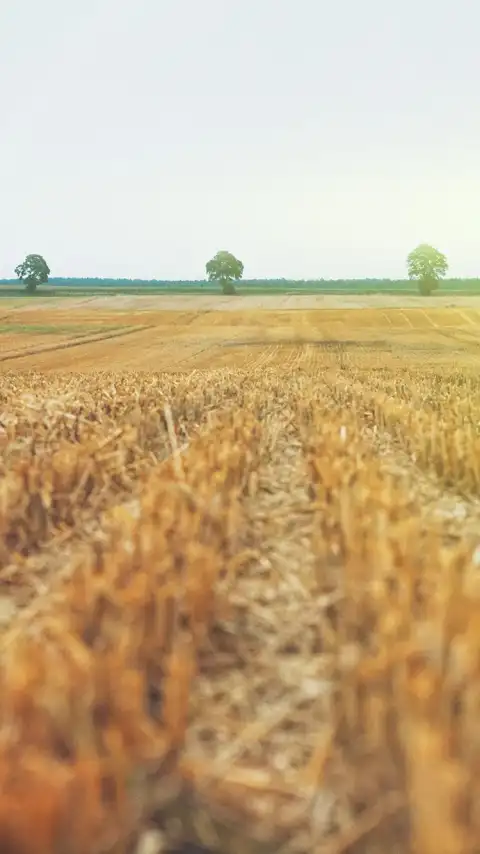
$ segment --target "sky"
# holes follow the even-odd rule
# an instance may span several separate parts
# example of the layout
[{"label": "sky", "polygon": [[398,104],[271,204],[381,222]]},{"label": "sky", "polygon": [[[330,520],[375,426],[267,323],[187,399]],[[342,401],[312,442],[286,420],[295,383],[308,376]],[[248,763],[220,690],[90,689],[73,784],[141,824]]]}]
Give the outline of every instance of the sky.
[{"label": "sky", "polygon": [[478,0],[109,0],[4,0],[0,7],[0,277],[12,277],[14,267],[30,252],[44,255],[54,275],[179,279],[204,278],[206,261],[220,249],[230,250],[245,263],[245,277],[326,278],[403,277],[407,253],[422,241],[430,243],[448,255],[451,276],[480,276],[480,68]]}]

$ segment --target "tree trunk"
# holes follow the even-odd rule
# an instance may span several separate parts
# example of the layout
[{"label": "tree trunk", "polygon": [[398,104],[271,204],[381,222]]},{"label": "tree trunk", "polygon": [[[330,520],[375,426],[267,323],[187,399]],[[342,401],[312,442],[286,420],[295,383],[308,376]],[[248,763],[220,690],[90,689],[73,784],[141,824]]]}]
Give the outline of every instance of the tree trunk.
[{"label": "tree trunk", "polygon": [[222,288],[222,293],[225,295],[234,295],[236,294],[236,290],[234,284],[232,280],[222,280],[221,284]]},{"label": "tree trunk", "polygon": [[421,295],[430,296],[434,290],[438,289],[438,281],[434,278],[428,277],[419,280],[419,290]]},{"label": "tree trunk", "polygon": [[419,290],[420,294],[424,296],[428,296],[431,295],[431,289],[429,283],[426,282],[422,280],[420,280],[419,285]]}]

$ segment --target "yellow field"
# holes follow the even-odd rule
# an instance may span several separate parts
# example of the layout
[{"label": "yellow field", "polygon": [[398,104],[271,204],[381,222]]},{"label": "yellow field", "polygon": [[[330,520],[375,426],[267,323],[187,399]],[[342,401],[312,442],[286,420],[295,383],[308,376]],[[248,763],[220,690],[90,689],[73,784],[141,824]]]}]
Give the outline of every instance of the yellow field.
[{"label": "yellow field", "polygon": [[0,350],[0,850],[9,854],[142,854],[188,843],[226,854],[413,852],[417,854],[476,854],[480,832],[478,767],[480,627],[480,447],[479,310],[471,307],[256,310],[246,311],[69,309],[51,308],[45,328],[45,310],[10,309],[2,319]]},{"label": "yellow field", "polygon": [[61,307],[48,310],[48,328],[57,327],[58,332],[39,332],[46,310],[13,310],[7,314],[0,329],[0,370],[36,368],[43,371],[132,369],[169,371],[236,367],[250,369],[256,366],[294,365],[315,370],[322,362],[324,350],[338,348],[345,353],[360,352],[371,361],[382,361],[390,354],[424,364],[426,359],[451,364],[452,359],[467,364],[475,362],[480,340],[480,308],[387,309],[326,309],[215,311],[187,310],[127,310],[74,308]]}]

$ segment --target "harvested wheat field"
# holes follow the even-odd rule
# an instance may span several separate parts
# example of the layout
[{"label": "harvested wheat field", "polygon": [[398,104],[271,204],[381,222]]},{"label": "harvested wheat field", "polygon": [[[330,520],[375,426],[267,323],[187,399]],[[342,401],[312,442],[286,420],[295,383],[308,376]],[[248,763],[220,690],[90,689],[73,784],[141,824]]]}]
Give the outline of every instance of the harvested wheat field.
[{"label": "harvested wheat field", "polygon": [[288,367],[322,365],[322,350],[362,351],[372,363],[382,364],[385,355],[395,358],[405,355],[423,365],[428,358],[447,364],[468,362],[474,366],[480,349],[480,308],[474,299],[446,307],[436,300],[433,307],[413,307],[387,304],[387,299],[372,298],[371,304],[360,307],[362,300],[356,298],[357,307],[345,309],[342,301],[331,296],[326,308],[317,308],[311,298],[305,297],[297,310],[282,310],[282,298],[265,297],[252,307],[253,297],[224,297],[216,310],[211,309],[213,298],[191,297],[118,297],[99,297],[82,302],[76,299],[62,298],[6,310],[0,325],[0,371],[33,369],[49,372],[114,370],[169,371],[221,368]]},{"label": "harvested wheat field", "polygon": [[[165,312],[96,318],[133,333],[82,344],[67,335],[60,348],[24,353],[16,340],[0,354],[0,851],[9,854],[155,854],[174,850],[245,854],[371,854],[476,854],[480,836],[479,787],[480,753],[480,389],[475,309],[363,311],[244,313]],[[94,322],[78,310],[76,325]]]}]

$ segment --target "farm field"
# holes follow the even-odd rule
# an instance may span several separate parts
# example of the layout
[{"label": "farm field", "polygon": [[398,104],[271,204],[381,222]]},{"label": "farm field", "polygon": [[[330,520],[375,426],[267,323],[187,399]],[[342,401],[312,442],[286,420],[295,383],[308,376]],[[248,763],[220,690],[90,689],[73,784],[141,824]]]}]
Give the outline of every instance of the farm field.
[{"label": "farm field", "polygon": [[369,307],[206,309],[173,303],[168,310],[78,306],[43,309],[5,309],[0,342],[0,850],[13,854],[155,854],[188,844],[221,854],[314,853],[475,854],[479,839],[480,483],[480,305],[436,306]]},{"label": "farm field", "polygon": [[[480,308],[480,295],[436,294],[433,298],[405,293],[391,294],[358,294],[332,293],[298,294],[294,292],[280,294],[251,294],[247,292],[233,296],[218,294],[107,294],[56,296],[44,297],[40,291],[34,298],[35,313],[54,310],[135,311],[155,310],[226,311],[237,313],[241,311],[267,310],[298,310],[362,308],[425,308],[429,310],[438,307]],[[2,297],[0,304],[2,312],[15,308],[19,312],[27,314],[32,312],[32,299]]]},{"label": "farm field", "polygon": [[96,300],[94,307],[63,299],[58,306],[41,307],[35,300],[35,308],[12,308],[4,313],[0,328],[0,370],[36,368],[43,371],[118,369],[170,371],[235,367],[249,369],[256,365],[294,364],[313,367],[325,348],[358,349],[372,362],[383,360],[386,354],[397,359],[402,353],[422,363],[426,356],[450,364],[454,360],[475,364],[480,338],[480,304],[426,307],[378,307],[376,298],[370,307],[348,307],[281,309],[281,302],[270,301],[272,308],[248,308],[249,297],[240,301],[241,309],[231,309],[232,298],[228,298],[215,310],[202,307],[201,298],[184,298],[184,309],[178,308],[180,298],[160,300],[161,310],[143,306],[139,297],[136,309],[114,307],[115,299]]}]

